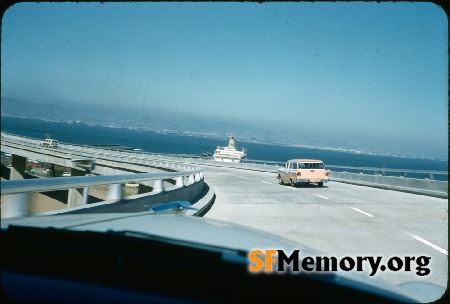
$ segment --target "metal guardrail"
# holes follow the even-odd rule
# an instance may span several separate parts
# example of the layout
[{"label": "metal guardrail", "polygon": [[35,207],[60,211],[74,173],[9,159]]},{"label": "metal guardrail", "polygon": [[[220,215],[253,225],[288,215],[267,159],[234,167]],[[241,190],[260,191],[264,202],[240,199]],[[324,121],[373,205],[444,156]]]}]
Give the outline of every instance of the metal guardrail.
[{"label": "metal guardrail", "polygon": [[[195,176],[191,179],[197,180],[203,177],[203,170],[191,170],[193,171],[188,171],[168,173],[142,173],[104,176],[86,176],[66,177],[39,179],[7,180],[1,182],[1,191],[2,195],[16,194],[34,192],[42,192],[60,190],[65,190],[73,188],[82,188],[86,187],[116,184],[122,184],[154,180],[159,181],[176,178]],[[183,185],[180,178],[178,183],[179,187]]]},{"label": "metal guardrail", "polygon": [[[122,184],[138,182],[154,181],[152,189],[152,193],[160,193],[165,191],[163,180],[176,179],[176,183],[173,189],[186,189],[195,183],[203,180],[203,170],[194,170],[178,172],[158,173],[142,173],[117,175],[62,177],[37,179],[7,180],[1,182],[1,193],[3,197],[1,208],[1,218],[8,218],[29,215],[29,193],[38,192],[43,192],[59,190],[83,189],[83,200],[82,205],[86,205],[88,200],[89,187],[108,185],[109,188],[106,201],[112,202],[122,200]],[[188,177],[188,184],[184,182],[184,177]]]}]

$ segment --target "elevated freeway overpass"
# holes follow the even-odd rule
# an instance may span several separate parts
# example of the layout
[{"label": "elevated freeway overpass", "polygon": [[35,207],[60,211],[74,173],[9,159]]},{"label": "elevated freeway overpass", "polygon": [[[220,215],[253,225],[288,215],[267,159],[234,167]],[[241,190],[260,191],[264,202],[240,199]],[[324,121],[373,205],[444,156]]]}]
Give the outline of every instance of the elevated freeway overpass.
[{"label": "elevated freeway overpass", "polygon": [[[331,181],[323,187],[307,186],[292,187],[278,184],[276,177],[276,166],[260,164],[241,164],[229,165],[201,159],[193,159],[119,151],[111,151],[63,144],[61,149],[47,151],[53,155],[60,153],[69,153],[68,159],[74,157],[95,158],[99,165],[102,158],[116,158],[118,163],[134,166],[151,166],[152,170],[175,171],[185,168],[202,168],[204,180],[215,193],[215,198],[204,217],[222,220],[226,230],[226,221],[254,228],[277,235],[329,256],[343,257],[348,256],[379,256],[385,259],[393,257],[430,257],[430,274],[421,277],[414,271],[377,271],[376,276],[396,285],[402,284],[412,289],[418,287],[410,282],[419,280],[433,287],[429,294],[423,295],[425,300],[434,300],[440,297],[448,285],[448,202],[446,194],[446,183],[438,183],[440,188],[430,191],[426,186],[420,195],[420,188],[409,189],[399,189],[397,184],[391,185],[387,182],[375,184],[381,180],[358,180],[354,177],[341,175],[339,181],[333,179],[333,171],[330,177]],[[31,151],[37,154],[40,149],[32,139],[16,139],[28,142],[29,150],[33,146],[38,149]],[[7,150],[2,137],[2,151],[6,150],[16,154],[20,150],[25,150],[24,146],[17,146],[17,151]],[[441,195],[433,195],[433,191],[444,193]],[[434,183],[429,179],[423,182]]]}]

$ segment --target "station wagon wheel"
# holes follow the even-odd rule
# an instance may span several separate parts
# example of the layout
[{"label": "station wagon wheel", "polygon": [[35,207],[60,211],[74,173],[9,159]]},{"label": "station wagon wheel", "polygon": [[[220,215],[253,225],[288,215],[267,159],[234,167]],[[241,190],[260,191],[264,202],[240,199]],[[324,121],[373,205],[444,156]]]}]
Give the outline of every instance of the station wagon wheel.
[{"label": "station wagon wheel", "polygon": [[295,187],[295,183],[291,178],[290,182],[292,187]]},{"label": "station wagon wheel", "polygon": [[284,182],[282,180],[280,174],[278,177],[279,181],[280,186],[281,185],[284,185]]},{"label": "station wagon wheel", "polygon": [[323,187],[323,182],[319,182],[318,185],[319,187]]}]

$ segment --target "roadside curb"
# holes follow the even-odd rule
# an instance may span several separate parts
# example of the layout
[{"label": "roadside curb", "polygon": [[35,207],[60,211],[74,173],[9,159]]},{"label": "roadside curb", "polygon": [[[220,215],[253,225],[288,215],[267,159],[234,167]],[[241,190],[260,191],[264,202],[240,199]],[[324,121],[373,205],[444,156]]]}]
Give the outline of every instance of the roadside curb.
[{"label": "roadside curb", "polygon": [[397,186],[383,184],[379,184],[364,182],[354,181],[339,179],[330,179],[330,181],[342,183],[349,184],[364,186],[381,189],[387,190],[391,190],[419,195],[423,195],[428,196],[439,198],[448,199],[448,193],[423,189],[419,189]]},{"label": "roadside curb", "polygon": [[207,213],[214,203],[216,198],[215,191],[205,183],[205,187],[208,187],[206,194],[199,200],[191,206],[193,207],[197,209],[198,210],[188,210],[186,211],[186,215],[190,216],[194,216],[201,217]]}]

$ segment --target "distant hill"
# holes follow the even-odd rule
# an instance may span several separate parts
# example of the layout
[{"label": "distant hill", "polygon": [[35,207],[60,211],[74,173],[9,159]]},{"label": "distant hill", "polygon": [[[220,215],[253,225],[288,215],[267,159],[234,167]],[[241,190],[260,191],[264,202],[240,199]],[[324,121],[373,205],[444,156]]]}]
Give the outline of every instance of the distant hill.
[{"label": "distant hill", "polygon": [[362,148],[347,141],[343,142],[332,138],[319,137],[307,132],[285,132],[239,123],[227,121],[219,121],[210,117],[189,115],[180,112],[150,108],[134,108],[126,106],[82,105],[31,102],[12,98],[3,97],[1,101],[1,114],[5,116],[23,117],[37,119],[93,125],[136,128],[158,132],[169,132],[216,138],[226,138],[231,135],[235,136],[239,141],[245,141],[276,144],[283,144],[300,145],[314,147],[326,147],[356,149]]},{"label": "distant hill", "polygon": [[192,135],[212,137],[217,138],[226,138],[231,135],[236,136],[241,141],[251,141],[258,142],[275,143],[280,141],[280,135],[265,129],[252,126],[224,121],[213,121],[207,117],[188,115],[174,111],[146,108],[148,109],[141,109],[125,107],[113,107],[93,105],[74,105],[37,103],[9,98],[2,98],[1,103],[1,114],[5,116],[22,117],[63,122],[81,123],[91,125],[96,125],[137,128],[160,132],[184,133]]},{"label": "distant hill", "polygon": [[[376,140],[372,136],[365,139],[350,137],[344,134],[338,138],[334,136],[332,132],[316,132],[280,125],[286,129],[272,129],[262,123],[258,126],[205,116],[188,114],[182,112],[157,109],[148,107],[134,108],[124,105],[115,106],[95,105],[78,105],[58,103],[39,103],[10,98],[1,97],[1,116],[21,117],[54,121],[92,125],[133,128],[158,132],[166,132],[213,138],[225,139],[232,134],[240,142],[254,142],[286,145],[297,145],[305,147],[350,150],[365,152],[388,153],[408,155],[413,151],[420,153],[417,148],[399,147],[395,143],[387,144],[383,138]],[[426,156],[430,152],[422,154]]]}]

